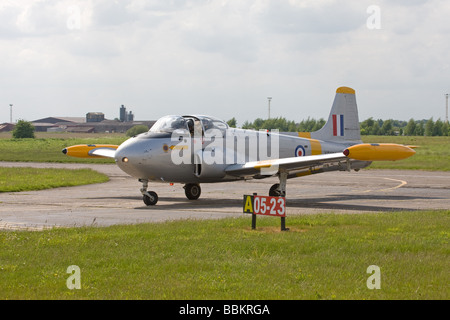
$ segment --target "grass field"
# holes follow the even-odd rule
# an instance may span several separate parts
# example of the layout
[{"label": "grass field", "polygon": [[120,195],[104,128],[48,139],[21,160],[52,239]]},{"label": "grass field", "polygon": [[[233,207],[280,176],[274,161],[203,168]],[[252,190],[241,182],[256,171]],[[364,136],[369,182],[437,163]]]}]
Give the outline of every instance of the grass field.
[{"label": "grass field", "polygon": [[0,167],[0,192],[12,192],[36,190],[40,190],[59,187],[73,186],[105,182],[109,180],[107,176],[91,169],[78,169],[74,170],[60,169],[28,168],[6,168]]},{"label": "grass field", "polygon": [[[428,211],[367,214],[324,214],[287,217],[289,232],[279,232],[279,218],[259,218],[257,230],[251,230],[251,218],[247,216],[233,219],[194,221],[182,221],[126,226],[56,229],[39,232],[0,232],[0,299],[265,299],[449,299],[449,249],[450,211]],[[66,283],[69,276],[66,269],[73,264],[79,267],[81,289],[69,290]],[[367,282],[370,275],[366,270],[371,265],[379,266],[381,289],[368,289]]]},{"label": "grass field", "polygon": [[65,147],[80,144],[120,144],[128,138],[123,135],[115,134],[66,134],[62,133],[56,134],[50,134],[40,133],[37,139],[11,139],[3,133],[0,139],[0,161],[46,162],[83,163],[114,163],[113,159],[84,159],[69,157],[63,154],[62,151]]}]

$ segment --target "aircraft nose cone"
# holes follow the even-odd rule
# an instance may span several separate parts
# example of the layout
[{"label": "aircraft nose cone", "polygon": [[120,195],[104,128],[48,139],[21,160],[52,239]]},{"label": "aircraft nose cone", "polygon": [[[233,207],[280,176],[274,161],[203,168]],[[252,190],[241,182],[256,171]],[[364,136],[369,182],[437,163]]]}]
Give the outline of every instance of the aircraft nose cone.
[{"label": "aircraft nose cone", "polygon": [[63,154],[67,154],[67,148],[64,148],[62,151]]},{"label": "aircraft nose cone", "polygon": [[129,162],[130,158],[134,159],[133,158],[132,152],[130,152],[129,148],[120,148],[119,146],[119,149],[117,149],[115,156],[116,163],[120,165],[120,164],[124,163],[125,164]]},{"label": "aircraft nose cone", "polygon": [[134,177],[141,178],[145,178],[146,167],[149,163],[151,156],[150,152],[145,152],[146,148],[146,142],[132,138],[120,145],[115,154],[115,160],[120,169]]}]

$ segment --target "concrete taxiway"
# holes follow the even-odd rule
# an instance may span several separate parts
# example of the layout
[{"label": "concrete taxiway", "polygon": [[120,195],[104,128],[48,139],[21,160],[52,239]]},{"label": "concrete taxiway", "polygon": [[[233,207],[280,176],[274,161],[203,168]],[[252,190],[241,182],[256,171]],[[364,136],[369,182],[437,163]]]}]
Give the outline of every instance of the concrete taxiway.
[{"label": "concrete taxiway", "polygon": [[[14,167],[77,168],[91,168],[108,175],[111,179],[107,183],[73,187],[58,188],[48,190],[11,193],[0,193],[0,229],[17,230],[40,230],[53,227],[106,226],[117,224],[131,224],[149,222],[159,222],[181,219],[213,219],[242,216],[243,195],[256,193],[266,196],[271,185],[279,180],[274,177],[265,179],[227,183],[203,184],[201,198],[193,202],[186,198],[181,184],[170,185],[166,183],[150,183],[149,189],[158,193],[159,201],[156,206],[145,207],[139,191],[141,184],[124,173],[116,165],[84,164],[16,163],[0,162],[0,166]],[[287,220],[290,215],[324,212],[347,212],[358,213],[400,210],[450,209],[450,172],[435,172],[392,170],[363,170],[359,172],[332,172],[288,180],[287,191]]]}]

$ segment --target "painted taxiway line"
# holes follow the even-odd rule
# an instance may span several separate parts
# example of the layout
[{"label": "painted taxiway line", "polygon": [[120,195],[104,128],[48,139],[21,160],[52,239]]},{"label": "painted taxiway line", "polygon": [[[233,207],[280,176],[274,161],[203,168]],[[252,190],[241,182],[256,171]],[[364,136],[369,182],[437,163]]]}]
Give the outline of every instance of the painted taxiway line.
[{"label": "painted taxiway line", "polygon": [[389,178],[383,177],[368,177],[366,178],[377,179],[382,179],[397,182],[399,182],[399,184],[393,187],[384,188],[380,189],[370,189],[362,190],[354,189],[353,192],[361,193],[380,192],[385,192],[394,190],[402,187],[407,185],[408,183],[407,181],[396,179]]},{"label": "painted taxiway line", "polygon": [[407,182],[403,180],[394,179],[390,178],[384,178],[382,179],[389,180],[397,182],[400,182],[400,184],[394,187],[383,189],[379,190],[382,191],[389,191],[397,189],[402,187],[408,184],[407,183]]}]

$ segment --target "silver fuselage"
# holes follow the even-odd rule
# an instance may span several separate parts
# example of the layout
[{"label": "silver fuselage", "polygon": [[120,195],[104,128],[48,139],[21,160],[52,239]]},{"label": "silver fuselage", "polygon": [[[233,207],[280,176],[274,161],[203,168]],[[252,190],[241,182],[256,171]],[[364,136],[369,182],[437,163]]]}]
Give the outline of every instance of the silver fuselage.
[{"label": "silver fuselage", "polygon": [[[222,143],[216,139],[198,138],[182,135],[148,132],[129,139],[119,146],[115,155],[116,164],[125,172],[133,177],[144,180],[174,183],[193,183],[220,182],[253,178],[255,176],[243,177],[230,176],[226,172],[226,168],[231,165],[244,162],[270,159],[271,157],[284,158],[341,152],[350,146],[361,142],[348,142],[342,143],[321,141],[280,133],[229,128],[221,133],[224,139]],[[223,154],[221,162],[217,157],[212,163],[201,156],[207,152],[211,153],[211,149],[213,155]],[[180,163],[174,163],[174,156],[178,156],[185,151],[184,157],[191,160]],[[351,168],[360,168],[369,164],[352,161]],[[334,166],[328,166],[328,171],[343,170],[342,163]]]}]

